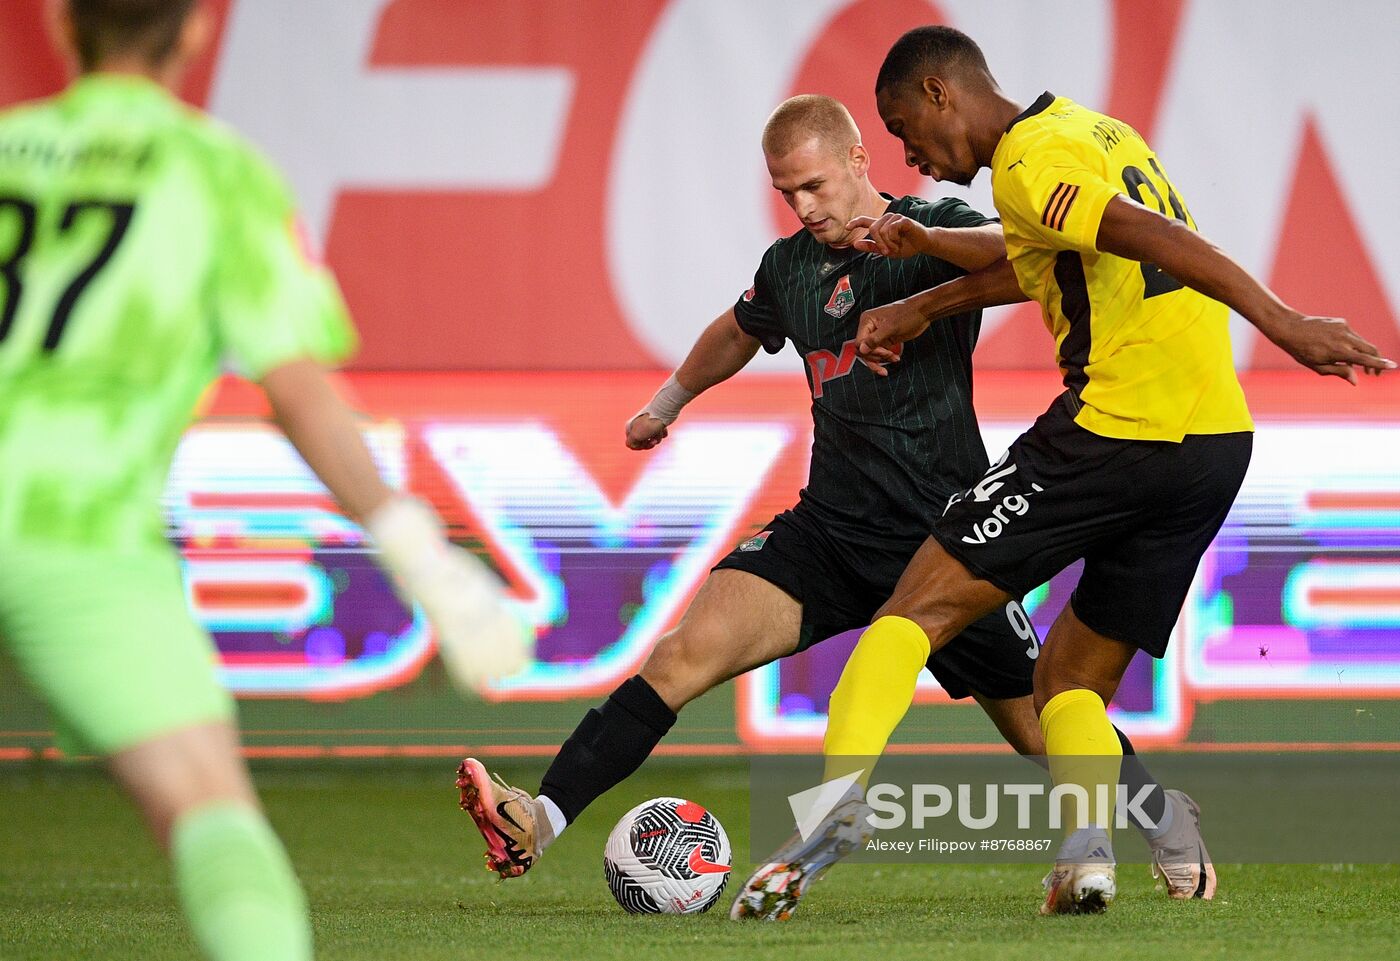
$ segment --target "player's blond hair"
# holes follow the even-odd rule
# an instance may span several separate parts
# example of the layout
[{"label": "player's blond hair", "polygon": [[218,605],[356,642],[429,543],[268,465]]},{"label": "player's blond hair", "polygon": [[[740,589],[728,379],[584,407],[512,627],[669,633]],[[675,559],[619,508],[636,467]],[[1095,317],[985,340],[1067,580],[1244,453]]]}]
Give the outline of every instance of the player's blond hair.
[{"label": "player's blond hair", "polygon": [[772,157],[781,157],[814,139],[838,155],[845,158],[850,148],[861,141],[861,135],[850,113],[841,102],[828,96],[813,94],[802,94],[790,98],[779,105],[770,116],[764,127],[762,145],[765,154]]}]

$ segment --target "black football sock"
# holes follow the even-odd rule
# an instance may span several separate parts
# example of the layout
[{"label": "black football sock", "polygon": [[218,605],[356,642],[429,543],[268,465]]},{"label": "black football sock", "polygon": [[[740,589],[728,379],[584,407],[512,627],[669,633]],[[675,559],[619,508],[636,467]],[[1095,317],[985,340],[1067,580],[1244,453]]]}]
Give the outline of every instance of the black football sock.
[{"label": "black football sock", "polygon": [[635,772],[674,724],[677,717],[647,681],[636,674],[619,686],[599,708],[590,709],[575,731],[564,743],[542,779],[540,794],[554,802],[571,824],[594,800]]},{"label": "black football sock", "polygon": [[1115,730],[1122,746],[1123,756],[1119,782],[1125,787],[1128,801],[1134,799],[1144,787],[1151,789],[1143,801],[1138,805],[1151,823],[1145,824],[1136,807],[1128,810],[1128,818],[1144,835],[1154,831],[1163,817],[1165,806],[1165,795],[1161,786],[1146,768],[1136,754],[1133,745],[1125,734],[1115,726]]}]

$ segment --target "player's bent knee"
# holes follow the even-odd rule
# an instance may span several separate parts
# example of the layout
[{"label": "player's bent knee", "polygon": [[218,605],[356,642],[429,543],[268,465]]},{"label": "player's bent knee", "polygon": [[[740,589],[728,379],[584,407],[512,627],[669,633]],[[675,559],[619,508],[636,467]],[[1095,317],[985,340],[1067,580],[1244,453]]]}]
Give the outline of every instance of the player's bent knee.
[{"label": "player's bent knee", "polygon": [[935,649],[959,631],[963,625],[959,622],[956,608],[934,598],[903,597],[895,596],[885,603],[872,618],[871,624],[886,616],[903,618],[919,626],[928,637],[931,645]]},{"label": "player's bent knee", "polygon": [[639,673],[673,710],[678,710],[687,703],[709,690],[725,677],[724,668],[714,656],[715,646],[692,631],[678,629],[661,636]]},{"label": "player's bent knee", "polygon": [[1055,696],[1066,691],[1079,689],[1095,691],[1106,704],[1112,699],[1116,684],[1075,663],[1070,659],[1063,656],[1056,658],[1047,644],[1037,662],[1033,676],[1033,701],[1037,717]]},{"label": "player's bent knee", "polygon": [[1038,717],[1050,700],[1063,691],[1086,686],[1081,681],[1062,668],[1048,646],[1042,650],[1042,655],[1037,661],[1033,676],[1033,700],[1035,712]]},{"label": "player's bent knee", "polygon": [[186,812],[216,802],[236,802],[257,808],[258,802],[240,752],[236,729],[225,721],[183,729],[160,736],[113,755],[107,763],[112,774],[131,796],[144,816],[157,840],[163,845],[167,845],[173,824]]}]

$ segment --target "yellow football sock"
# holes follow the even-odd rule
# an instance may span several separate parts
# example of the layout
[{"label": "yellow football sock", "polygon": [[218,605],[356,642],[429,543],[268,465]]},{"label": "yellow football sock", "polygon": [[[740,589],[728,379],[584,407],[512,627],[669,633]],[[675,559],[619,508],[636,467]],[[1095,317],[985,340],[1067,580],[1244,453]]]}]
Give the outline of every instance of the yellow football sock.
[{"label": "yellow football sock", "polygon": [[[1040,724],[1045,740],[1052,778],[1056,785],[1073,784],[1083,788],[1089,800],[1089,824],[1110,829],[1122,757],[1121,743],[1108,717],[1105,705],[1099,695],[1087,689],[1073,689],[1056,694],[1045,706],[1040,715]],[[1061,809],[1063,814],[1062,823],[1070,833],[1079,825],[1078,805],[1072,795],[1067,795]]]},{"label": "yellow football sock", "polygon": [[881,617],[864,632],[847,663],[831,696],[824,748],[826,757],[825,782],[863,770],[858,781],[865,788],[874,763],[912,702],[918,676],[930,656],[930,641],[923,629],[910,619],[896,616]]}]

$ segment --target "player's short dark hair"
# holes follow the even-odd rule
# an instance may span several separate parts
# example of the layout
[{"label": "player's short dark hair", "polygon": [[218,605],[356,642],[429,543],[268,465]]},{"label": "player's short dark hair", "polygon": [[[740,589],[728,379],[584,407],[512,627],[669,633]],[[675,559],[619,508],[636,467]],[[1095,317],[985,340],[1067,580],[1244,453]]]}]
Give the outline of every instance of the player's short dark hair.
[{"label": "player's short dark hair", "polygon": [[933,74],[945,74],[950,71],[961,71],[984,75],[989,82],[991,75],[982,50],[968,35],[952,27],[941,25],[930,25],[911,29],[899,38],[889,50],[877,76],[875,87],[877,95],[883,90]]},{"label": "player's short dark hair", "polygon": [[80,64],[84,70],[91,70],[115,55],[136,55],[152,65],[162,64],[174,51],[181,29],[197,0],[67,0],[75,31],[75,40]]}]

